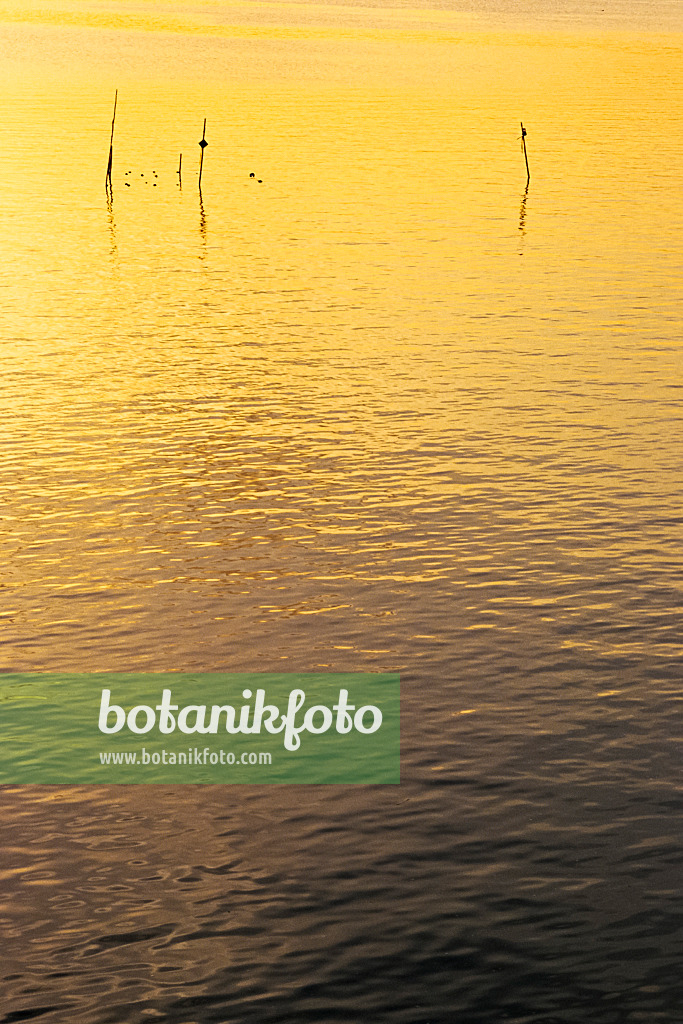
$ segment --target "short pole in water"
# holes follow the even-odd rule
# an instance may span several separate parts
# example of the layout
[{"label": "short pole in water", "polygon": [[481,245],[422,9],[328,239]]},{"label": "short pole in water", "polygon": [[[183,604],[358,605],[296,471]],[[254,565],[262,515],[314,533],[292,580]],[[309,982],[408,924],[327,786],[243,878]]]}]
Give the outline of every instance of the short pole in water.
[{"label": "short pole in water", "polygon": [[204,119],[203,134],[202,139],[199,143],[201,150],[200,162],[199,171],[199,187],[201,190],[201,182],[203,162],[204,150],[208,144],[205,138],[206,128],[206,118]]},{"label": "short pole in water", "polygon": [[111,176],[113,160],[113,142],[115,119],[117,102],[118,90],[116,90],[111,129],[110,145],[107,169],[105,184],[107,188],[111,188],[112,182]]},{"label": "short pole in water", "polygon": [[522,147],[524,155],[527,173],[527,184],[530,179],[530,174],[527,151],[526,146],[526,137],[527,133],[524,127],[522,122],[520,122],[522,135],[521,134]]}]

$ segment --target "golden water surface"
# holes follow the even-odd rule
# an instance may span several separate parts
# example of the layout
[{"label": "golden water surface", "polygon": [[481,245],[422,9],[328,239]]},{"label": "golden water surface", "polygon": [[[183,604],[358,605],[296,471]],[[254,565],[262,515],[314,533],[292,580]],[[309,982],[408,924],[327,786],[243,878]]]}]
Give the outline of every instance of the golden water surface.
[{"label": "golden water surface", "polygon": [[[403,784],[397,791],[173,790],[4,790],[2,811],[8,838],[2,925],[12,941],[5,967],[6,1019],[84,1024],[159,1018],[176,1023],[382,1020],[390,1024],[675,1021],[673,741],[681,648],[681,33],[583,21],[563,25],[466,10],[275,3],[0,3],[0,329],[1,617],[3,670],[400,670],[403,678]],[[118,89],[111,192],[104,189],[115,93]],[[531,181],[519,142],[525,122]],[[204,118],[208,145],[197,184]]]}]

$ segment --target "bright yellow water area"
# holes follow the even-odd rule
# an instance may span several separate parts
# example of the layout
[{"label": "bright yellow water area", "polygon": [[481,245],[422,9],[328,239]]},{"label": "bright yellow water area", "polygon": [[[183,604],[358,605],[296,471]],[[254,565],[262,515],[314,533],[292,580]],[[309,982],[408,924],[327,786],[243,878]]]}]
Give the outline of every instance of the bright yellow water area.
[{"label": "bright yellow water area", "polygon": [[2,6],[3,21],[88,28],[209,35],[223,37],[259,36],[263,38],[326,38],[347,33],[372,36],[379,30],[397,32],[409,25],[431,27],[441,25],[452,30],[458,25],[470,25],[473,17],[435,10],[379,8],[369,11],[367,7],[344,6],[340,8],[327,4],[272,3],[247,0],[240,2],[211,1],[192,5],[164,0],[143,3],[75,3],[71,0],[48,5],[5,2]]},{"label": "bright yellow water area", "polygon": [[[1,6],[0,38],[5,59],[0,148],[0,259],[4,268],[2,424],[13,527],[4,538],[18,636],[49,630],[49,657],[68,660],[80,645],[90,648],[98,604],[85,595],[113,594],[107,605],[122,631],[109,631],[100,657],[111,667],[111,640],[166,668],[166,647],[143,639],[152,624],[162,623],[181,651],[193,648],[194,621],[214,623],[201,643],[223,665],[225,630],[264,632],[284,660],[337,667],[330,649],[393,667],[415,648],[448,656],[453,612],[446,594],[462,593],[461,634],[503,622],[521,641],[528,624],[499,589],[524,579],[510,568],[560,531],[564,519],[571,542],[541,558],[523,606],[562,601],[582,561],[646,558],[661,572],[670,540],[653,555],[635,555],[628,528],[595,540],[590,517],[612,505],[671,500],[672,476],[680,480],[675,433],[669,419],[673,383],[680,375],[681,37],[594,31],[510,30],[450,11],[398,10],[300,4],[7,4]],[[367,587],[395,625],[383,639],[357,629]],[[282,642],[283,622],[311,614],[319,621],[312,649],[309,638]],[[68,618],[54,595],[65,589],[87,602]],[[112,191],[104,180],[117,89]],[[198,192],[199,142],[206,117],[208,143]],[[431,599],[415,603],[404,587],[434,587]],[[528,186],[519,135],[526,125],[531,178]],[[251,669],[258,641],[233,655]],[[473,604],[467,598],[483,570],[487,585]],[[238,610],[224,603],[224,586],[234,586]]]}]

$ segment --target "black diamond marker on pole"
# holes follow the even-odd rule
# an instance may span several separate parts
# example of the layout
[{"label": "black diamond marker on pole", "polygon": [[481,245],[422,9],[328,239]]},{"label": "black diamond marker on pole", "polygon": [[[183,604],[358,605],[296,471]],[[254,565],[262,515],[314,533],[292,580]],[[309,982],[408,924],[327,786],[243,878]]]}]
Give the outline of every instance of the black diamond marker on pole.
[{"label": "black diamond marker on pole", "polygon": [[206,118],[204,119],[203,134],[202,140],[199,143],[201,150],[199,173],[199,188],[201,191],[201,182],[203,162],[204,150],[208,144],[205,138],[206,126]]}]

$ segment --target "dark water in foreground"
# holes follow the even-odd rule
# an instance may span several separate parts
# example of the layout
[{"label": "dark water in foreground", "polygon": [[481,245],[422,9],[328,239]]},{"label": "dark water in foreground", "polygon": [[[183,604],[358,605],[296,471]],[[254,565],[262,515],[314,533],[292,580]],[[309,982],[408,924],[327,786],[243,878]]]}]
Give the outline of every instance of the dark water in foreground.
[{"label": "dark water in foreground", "polygon": [[[10,63],[0,135],[0,251],[3,269],[0,469],[4,495],[0,530],[3,671],[401,671],[402,681],[402,784],[398,787],[5,787],[2,791],[1,1021],[64,1024],[377,1022],[381,1024],[681,1024],[679,729],[681,630],[680,37],[467,33],[447,10],[433,14],[358,12],[212,8],[218,28],[198,13],[114,12],[67,5],[68,29],[41,11],[26,22],[4,13],[0,41]],[[113,201],[107,207],[102,186],[114,87],[120,89]],[[210,138],[201,198],[196,191],[196,155],[178,188],[178,151],[195,154],[204,115]],[[526,189],[517,137],[520,118],[528,120],[533,179]]]},{"label": "dark water in foreground", "polygon": [[624,708],[595,725],[536,735],[528,723],[511,724],[504,739],[492,745],[490,724],[461,732],[449,771],[409,781],[396,790],[191,787],[5,792],[3,814],[13,840],[5,858],[5,988],[10,997],[4,1021],[30,1019],[119,1022],[161,1019],[174,1022],[275,1021],[584,1021],[678,1020],[680,923],[676,903],[678,844],[671,822],[677,806],[674,792],[652,772],[655,764],[666,770],[666,745],[623,730]]}]

